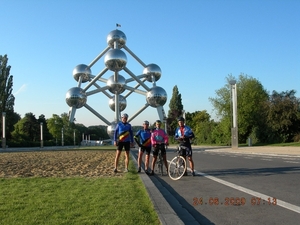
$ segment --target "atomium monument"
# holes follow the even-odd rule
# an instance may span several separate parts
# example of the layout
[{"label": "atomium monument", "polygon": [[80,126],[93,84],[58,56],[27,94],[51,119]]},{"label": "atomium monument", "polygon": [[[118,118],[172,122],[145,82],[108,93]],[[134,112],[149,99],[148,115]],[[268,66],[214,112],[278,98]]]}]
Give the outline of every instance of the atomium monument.
[{"label": "atomium monument", "polygon": [[[161,78],[161,70],[159,66],[153,63],[148,65],[143,62],[127,47],[126,43],[127,39],[125,34],[120,30],[117,29],[110,32],[107,36],[107,47],[89,64],[78,64],[73,70],[73,77],[77,83],[77,87],[74,87],[68,90],[66,94],[66,102],[70,108],[69,113],[69,121],[73,123],[75,114],[77,109],[84,107],[109,126],[107,128],[107,132],[111,138],[114,133],[117,122],[121,120],[121,112],[126,109],[127,103],[126,98],[132,93],[144,95],[146,104],[139,109],[133,116],[129,117],[129,123],[149,106],[156,108],[161,121],[167,121],[163,107],[167,100],[167,93],[163,88],[156,85],[156,82]],[[108,99],[109,108],[114,112],[114,120],[110,122],[99,113],[87,104],[88,96],[100,93],[104,94]],[[127,57],[123,49],[143,66],[142,74],[136,76],[127,66]],[[94,76],[91,69],[101,57],[104,57],[104,69]],[[114,74],[105,79],[105,73],[111,70]],[[137,82],[135,86],[128,85],[133,81]],[[145,83],[150,82],[153,87],[148,87]],[[124,72],[128,75],[119,74],[120,71]],[[86,83],[86,87],[80,87],[85,83]]]}]

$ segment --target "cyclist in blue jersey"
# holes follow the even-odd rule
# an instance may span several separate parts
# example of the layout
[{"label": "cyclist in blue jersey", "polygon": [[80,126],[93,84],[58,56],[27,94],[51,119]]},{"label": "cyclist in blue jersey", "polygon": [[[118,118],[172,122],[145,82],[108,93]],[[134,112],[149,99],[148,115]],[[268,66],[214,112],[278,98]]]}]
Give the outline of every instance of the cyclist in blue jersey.
[{"label": "cyclist in blue jersey", "polygon": [[130,147],[133,147],[133,134],[131,124],[127,122],[128,118],[128,117],[127,113],[123,114],[121,119],[122,121],[117,124],[115,129],[114,136],[114,145],[117,146],[115,161],[115,165],[114,172],[118,172],[117,167],[118,169],[118,166],[119,158],[123,148],[125,149],[125,172],[128,172],[129,159],[129,155]]},{"label": "cyclist in blue jersey", "polygon": [[[194,168],[194,164],[192,156],[192,149],[190,140],[193,138],[194,138],[194,134],[191,128],[190,127],[185,125],[185,120],[183,117],[179,117],[178,120],[179,127],[176,128],[175,135],[175,139],[178,140],[181,146],[185,146],[187,150],[183,151],[183,157],[188,157],[189,162],[193,177],[194,176],[195,176]],[[187,175],[186,173],[185,175]]]},{"label": "cyclist in blue jersey", "polygon": [[143,122],[143,129],[139,130],[134,137],[135,140],[139,147],[138,162],[138,172],[141,172],[141,164],[144,151],[145,153],[146,151],[145,162],[145,171],[148,175],[149,161],[151,149],[151,131],[149,128],[149,123],[147,120]]}]

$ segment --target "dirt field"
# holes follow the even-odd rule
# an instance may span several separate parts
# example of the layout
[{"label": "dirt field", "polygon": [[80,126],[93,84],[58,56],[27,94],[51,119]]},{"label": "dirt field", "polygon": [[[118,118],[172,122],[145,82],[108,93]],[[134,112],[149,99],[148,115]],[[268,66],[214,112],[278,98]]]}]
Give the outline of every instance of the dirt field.
[{"label": "dirt field", "polygon": [[[33,177],[104,177],[121,176],[125,173],[121,172],[115,173],[113,171],[114,167],[115,151],[92,151],[55,151],[33,152],[0,153],[0,178]],[[120,158],[118,170],[123,171],[124,169],[124,154],[123,151]]]}]

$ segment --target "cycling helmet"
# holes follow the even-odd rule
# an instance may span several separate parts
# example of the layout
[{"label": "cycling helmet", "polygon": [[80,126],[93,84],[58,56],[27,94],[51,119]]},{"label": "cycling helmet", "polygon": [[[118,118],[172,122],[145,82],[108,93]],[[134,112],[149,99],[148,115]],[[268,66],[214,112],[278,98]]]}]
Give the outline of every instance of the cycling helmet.
[{"label": "cycling helmet", "polygon": [[149,121],[145,120],[143,123],[143,124],[148,125],[149,125]]},{"label": "cycling helmet", "polygon": [[156,120],[156,123],[161,124],[161,121],[160,120]]},{"label": "cycling helmet", "polygon": [[184,122],[186,120],[182,117],[179,117],[177,121],[179,122],[180,121]]},{"label": "cycling helmet", "polygon": [[124,113],[122,116],[122,119],[123,117],[128,118],[128,114]]}]

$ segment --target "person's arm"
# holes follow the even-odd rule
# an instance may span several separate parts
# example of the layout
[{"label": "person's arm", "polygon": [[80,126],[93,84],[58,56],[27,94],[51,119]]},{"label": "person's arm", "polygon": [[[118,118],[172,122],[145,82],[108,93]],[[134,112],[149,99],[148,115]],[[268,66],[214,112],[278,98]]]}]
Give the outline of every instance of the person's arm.
[{"label": "person's arm", "polygon": [[194,138],[195,136],[193,132],[194,131],[191,131],[190,138]]},{"label": "person's arm", "polygon": [[117,123],[114,134],[114,141],[117,141],[118,133],[118,131],[119,127]]},{"label": "person's arm", "polygon": [[134,137],[134,139],[138,146],[141,147],[141,145],[139,139],[142,137],[140,135],[141,131],[139,130]]},{"label": "person's arm", "polygon": [[117,137],[118,139],[118,133],[119,125],[117,124],[115,129],[114,136],[114,145],[116,146],[118,142]]},{"label": "person's arm", "polygon": [[130,139],[132,140],[130,140],[133,145],[134,140],[133,139],[133,133],[131,125],[130,126],[129,132],[130,134]]},{"label": "person's arm", "polygon": [[187,135],[185,137],[190,139],[195,137],[193,132],[191,128],[189,127],[187,127],[188,131],[187,130]]},{"label": "person's arm", "polygon": [[168,147],[169,143],[169,139],[168,135],[164,130],[165,134],[164,140],[165,138],[165,143]]},{"label": "person's arm", "polygon": [[151,136],[151,143],[153,147],[154,147],[154,146],[156,143],[155,138],[154,140],[155,131],[152,131]]},{"label": "person's arm", "polygon": [[174,140],[179,140],[180,138],[178,134],[178,128],[176,128],[174,138],[176,139]]}]

